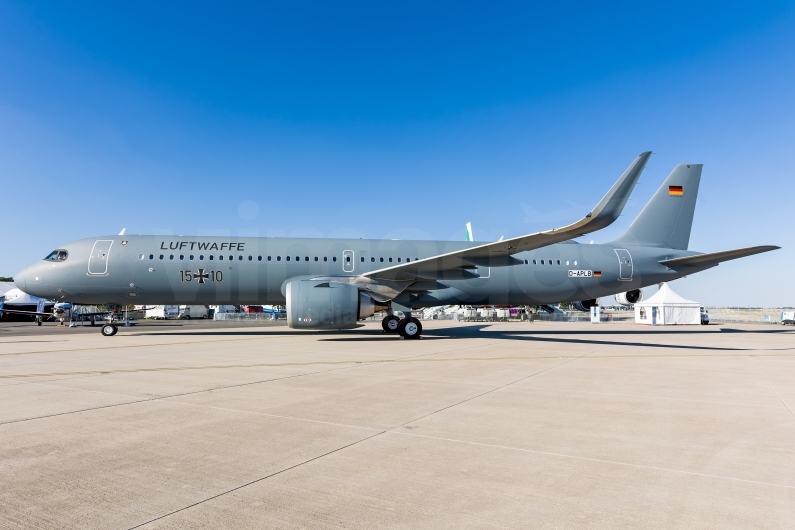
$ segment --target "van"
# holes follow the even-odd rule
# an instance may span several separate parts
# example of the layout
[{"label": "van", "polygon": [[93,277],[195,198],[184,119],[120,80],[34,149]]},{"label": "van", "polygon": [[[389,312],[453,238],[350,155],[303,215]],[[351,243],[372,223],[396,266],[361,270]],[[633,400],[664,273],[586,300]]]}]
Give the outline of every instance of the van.
[{"label": "van", "polygon": [[183,305],[179,307],[178,318],[182,319],[186,319],[197,318],[204,319],[208,318],[208,314],[209,314],[207,306],[201,305]]}]

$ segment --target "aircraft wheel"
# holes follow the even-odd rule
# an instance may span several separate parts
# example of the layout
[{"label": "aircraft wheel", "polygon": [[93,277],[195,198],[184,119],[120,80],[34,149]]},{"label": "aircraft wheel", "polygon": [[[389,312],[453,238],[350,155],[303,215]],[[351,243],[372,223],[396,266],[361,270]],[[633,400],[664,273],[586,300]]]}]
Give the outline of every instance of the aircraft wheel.
[{"label": "aircraft wheel", "polygon": [[117,326],[116,326],[112,324],[107,324],[102,326],[101,331],[102,335],[105,336],[112,336],[116,334],[118,330]]},{"label": "aircraft wheel", "polygon": [[408,319],[404,319],[400,321],[399,332],[401,336],[405,339],[419,339],[421,335],[422,331],[422,326],[419,320],[413,317]]},{"label": "aircraft wheel", "polygon": [[182,318],[189,320],[191,318],[190,315],[186,315]]},{"label": "aircraft wheel", "polygon": [[398,333],[400,326],[400,320],[397,316],[393,315],[387,315],[382,321],[382,327],[384,332],[389,333]]},{"label": "aircraft wheel", "polygon": [[38,326],[41,326],[42,325],[42,321],[40,320],[38,320],[37,323]]}]

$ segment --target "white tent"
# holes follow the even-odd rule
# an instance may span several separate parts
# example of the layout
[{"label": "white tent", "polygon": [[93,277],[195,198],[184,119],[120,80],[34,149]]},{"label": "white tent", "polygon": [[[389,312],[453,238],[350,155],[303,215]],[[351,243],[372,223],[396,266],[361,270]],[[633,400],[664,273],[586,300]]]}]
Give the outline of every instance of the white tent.
[{"label": "white tent", "polygon": [[[6,292],[4,302],[6,306],[25,305],[30,305],[37,306],[41,298],[30,295],[18,289],[14,288]],[[45,299],[45,305],[52,305],[55,303]]]},{"label": "white tent", "polygon": [[662,325],[685,324],[700,324],[700,304],[683,298],[672,290],[665,282],[658,291],[647,300],[634,304],[635,314],[635,322],[641,324]]}]

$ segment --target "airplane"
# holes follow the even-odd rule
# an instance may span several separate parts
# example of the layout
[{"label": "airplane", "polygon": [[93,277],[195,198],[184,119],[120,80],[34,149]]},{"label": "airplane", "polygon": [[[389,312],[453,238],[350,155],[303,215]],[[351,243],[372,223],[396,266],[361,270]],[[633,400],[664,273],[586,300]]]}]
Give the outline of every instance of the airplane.
[{"label": "airplane", "polygon": [[54,304],[51,312],[43,311],[43,303],[40,303],[36,311],[30,311],[10,309],[6,308],[3,303],[0,303],[0,317],[4,313],[8,313],[31,316],[35,317],[37,325],[41,326],[43,321],[51,319],[57,320],[64,324],[68,318],[71,327],[72,322],[88,318],[93,326],[95,325],[95,320],[97,316],[105,317],[112,313],[110,311],[92,312],[84,312],[78,311],[77,307],[71,303],[67,302],[60,302]]},{"label": "airplane", "polygon": [[[540,305],[570,302],[586,310],[604,296],[625,293],[627,300],[637,297],[641,288],[700,272],[730,260],[780,248],[770,245],[707,253],[690,252],[688,246],[703,164],[678,164],[623,235],[606,244],[580,244],[572,239],[606,228],[619,217],[652,152],[639,154],[599,203],[579,221],[563,227],[487,243],[457,241],[163,236],[103,236],[70,242],[15,275],[16,286],[31,295],[82,304],[188,304],[285,305],[290,328],[320,330],[356,328],[359,321],[384,309],[383,330],[406,339],[419,339],[423,328],[411,311],[441,305]],[[112,321],[100,328],[104,336],[114,336],[118,329]]]}]

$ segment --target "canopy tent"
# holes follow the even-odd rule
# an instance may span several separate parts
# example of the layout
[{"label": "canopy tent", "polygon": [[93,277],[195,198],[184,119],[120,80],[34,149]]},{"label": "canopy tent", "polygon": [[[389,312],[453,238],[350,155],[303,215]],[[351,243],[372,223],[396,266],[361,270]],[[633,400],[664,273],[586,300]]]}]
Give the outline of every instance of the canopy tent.
[{"label": "canopy tent", "polygon": [[634,304],[635,314],[635,322],[640,324],[663,325],[688,324],[700,324],[700,304],[683,298],[672,290],[667,283],[663,283],[658,292],[648,299]]}]

